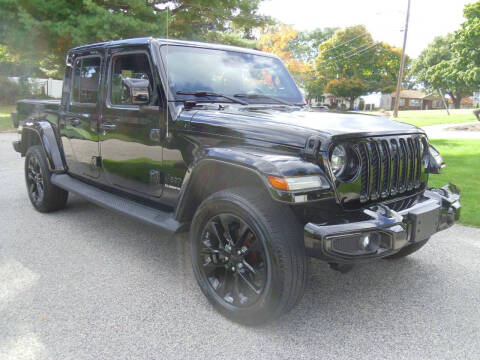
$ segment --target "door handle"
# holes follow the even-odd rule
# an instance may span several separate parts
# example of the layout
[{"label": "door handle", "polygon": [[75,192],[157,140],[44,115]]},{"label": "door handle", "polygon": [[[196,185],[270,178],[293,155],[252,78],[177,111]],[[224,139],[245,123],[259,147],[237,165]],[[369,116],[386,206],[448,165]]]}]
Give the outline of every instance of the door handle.
[{"label": "door handle", "polygon": [[100,126],[101,129],[105,131],[111,131],[115,130],[117,126],[115,124],[109,123],[102,123]]},{"label": "door handle", "polygon": [[70,120],[70,124],[74,127],[76,127],[80,125],[81,124],[81,120],[77,118],[73,118],[71,119]]}]

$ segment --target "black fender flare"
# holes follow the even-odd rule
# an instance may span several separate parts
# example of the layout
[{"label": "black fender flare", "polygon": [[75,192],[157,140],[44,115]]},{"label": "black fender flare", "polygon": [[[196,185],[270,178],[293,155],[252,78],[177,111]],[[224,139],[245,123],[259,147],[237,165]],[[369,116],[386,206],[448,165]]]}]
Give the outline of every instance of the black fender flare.
[{"label": "black fender flare", "polygon": [[[291,204],[296,201],[292,193],[277,190],[272,187],[267,180],[267,175],[280,176],[292,176],[325,174],[321,167],[317,164],[306,160],[296,154],[275,154],[271,152],[239,147],[219,147],[204,149],[198,152],[196,158],[188,169],[183,182],[175,215],[176,221],[187,221],[192,218],[201,201],[212,193],[233,186],[260,186],[271,195],[274,200]],[[316,200],[321,200],[327,197],[332,198],[333,192],[324,193]]]},{"label": "black fender flare", "polygon": [[53,124],[46,120],[27,121],[22,129],[20,147],[22,156],[24,156],[30,146],[38,142],[43,147],[48,161],[47,162],[50,170],[55,173],[64,173],[67,169],[62,145],[58,138],[57,133]]}]

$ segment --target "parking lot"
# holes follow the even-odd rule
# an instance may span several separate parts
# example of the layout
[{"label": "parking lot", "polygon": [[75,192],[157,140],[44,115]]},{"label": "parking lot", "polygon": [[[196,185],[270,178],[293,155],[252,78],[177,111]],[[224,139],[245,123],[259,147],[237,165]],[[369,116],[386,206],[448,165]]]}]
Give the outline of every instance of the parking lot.
[{"label": "parking lot", "polygon": [[395,261],[381,261],[360,266],[346,275],[332,271],[324,264],[312,259],[310,279],[303,300],[290,314],[263,327],[247,328],[228,321],[214,311],[197,287],[189,262],[188,243],[185,237],[164,238],[154,229],[71,196],[66,210],[44,215],[34,211],[27,197],[23,176],[23,161],[10,145],[17,135],[3,133],[0,139],[0,359],[215,359],[480,359],[480,230],[458,225],[435,236],[426,247],[411,257]]}]

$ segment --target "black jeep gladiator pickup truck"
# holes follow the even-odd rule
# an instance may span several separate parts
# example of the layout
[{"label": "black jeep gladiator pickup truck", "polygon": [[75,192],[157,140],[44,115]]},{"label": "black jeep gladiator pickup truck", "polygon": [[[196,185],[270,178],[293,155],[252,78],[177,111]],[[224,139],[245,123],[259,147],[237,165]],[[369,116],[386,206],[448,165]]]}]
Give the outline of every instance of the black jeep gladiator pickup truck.
[{"label": "black jeep gladiator pickup truck", "polygon": [[430,145],[424,131],[413,126],[370,115],[312,111],[306,104],[294,81],[278,57],[254,50],[210,44],[147,38],[91,44],[74,48],[67,55],[62,98],[60,102],[22,100],[18,105],[21,139],[12,145],[25,158],[25,176],[29,199],[39,212],[51,212],[65,207],[69,192],[152,225],[171,235],[189,230],[193,271],[203,293],[222,314],[238,322],[256,324],[275,318],[291,309],[301,298],[307,279],[308,257],[315,257],[330,264],[333,269],[345,271],[354,264],[375,259],[404,257],[421,248],[433,234],[452,225],[460,214],[459,195],[454,186],[428,189],[428,176],[439,172],[443,164],[440,154]]}]

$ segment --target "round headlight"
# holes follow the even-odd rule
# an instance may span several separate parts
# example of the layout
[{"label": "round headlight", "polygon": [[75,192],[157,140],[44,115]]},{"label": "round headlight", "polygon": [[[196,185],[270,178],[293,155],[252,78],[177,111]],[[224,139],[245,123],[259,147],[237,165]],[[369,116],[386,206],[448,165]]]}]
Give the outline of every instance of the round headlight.
[{"label": "round headlight", "polygon": [[347,152],[344,146],[342,145],[337,145],[333,150],[331,154],[330,159],[331,168],[335,175],[338,175],[342,173],[342,172],[345,168],[347,161]]}]

